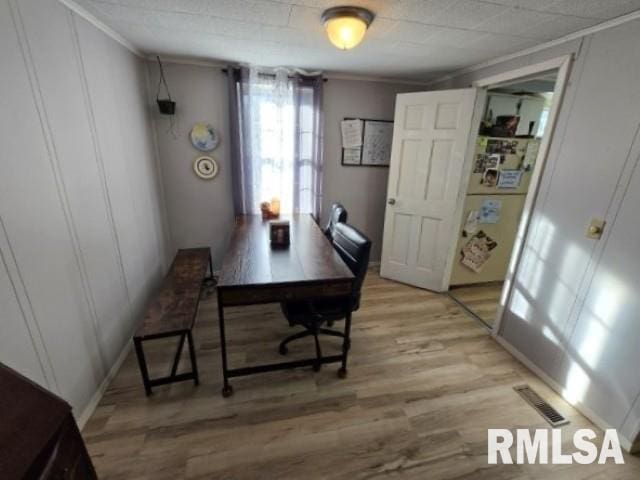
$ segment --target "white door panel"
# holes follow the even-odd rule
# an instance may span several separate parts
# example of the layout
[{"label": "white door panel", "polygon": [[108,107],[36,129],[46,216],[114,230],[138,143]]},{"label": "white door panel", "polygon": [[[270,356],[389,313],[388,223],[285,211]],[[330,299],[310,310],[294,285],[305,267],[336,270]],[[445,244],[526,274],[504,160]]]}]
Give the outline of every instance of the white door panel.
[{"label": "white door panel", "polygon": [[477,96],[477,89],[454,90],[401,94],[397,97],[386,210],[381,269],[382,276],[417,286],[438,291],[446,289],[448,282],[448,260],[455,243],[453,238],[456,212],[470,137]]}]

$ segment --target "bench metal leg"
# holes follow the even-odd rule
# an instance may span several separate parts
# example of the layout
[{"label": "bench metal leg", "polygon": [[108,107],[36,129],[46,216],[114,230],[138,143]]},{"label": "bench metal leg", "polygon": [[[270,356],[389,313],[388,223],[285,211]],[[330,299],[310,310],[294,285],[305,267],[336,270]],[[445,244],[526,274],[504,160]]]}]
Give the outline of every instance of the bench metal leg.
[{"label": "bench metal leg", "polygon": [[151,395],[152,392],[148,373],[146,361],[142,345],[142,340],[139,338],[134,338],[134,344],[139,365],[145,390],[147,396]]},{"label": "bench metal leg", "polygon": [[[196,386],[199,385],[199,377],[196,358],[195,349],[192,332],[190,330],[187,334],[188,337],[189,351],[191,361],[192,371],[194,378],[194,383]],[[183,338],[184,340],[184,335]]]},{"label": "bench metal leg", "polygon": [[[134,344],[146,394],[148,396],[152,394],[152,387],[177,382],[193,379],[196,386],[199,385],[199,377],[194,343],[191,330],[181,333],[176,334],[180,337],[169,376],[162,377],[160,378],[150,378],[143,349],[143,338],[138,338],[134,337]],[[177,372],[182,352],[184,348],[185,339],[188,339],[191,365],[191,372],[179,374]],[[155,337],[159,339],[164,337]],[[153,338],[147,338],[148,341]]]},{"label": "bench metal leg", "polygon": [[185,340],[185,335],[184,333],[180,335],[180,337],[177,349],[175,354],[173,363],[172,368],[170,374],[172,377],[176,375],[180,360]]}]

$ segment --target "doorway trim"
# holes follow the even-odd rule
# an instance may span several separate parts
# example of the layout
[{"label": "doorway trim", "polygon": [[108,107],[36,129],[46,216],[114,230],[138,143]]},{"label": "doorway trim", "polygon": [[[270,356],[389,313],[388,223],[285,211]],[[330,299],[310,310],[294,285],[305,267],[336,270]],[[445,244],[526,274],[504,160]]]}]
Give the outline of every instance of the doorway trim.
[{"label": "doorway trim", "polygon": [[509,263],[500,300],[492,328],[492,337],[498,337],[506,305],[511,299],[513,288],[513,282],[517,273],[525,241],[528,235],[532,215],[538,195],[540,183],[548,155],[569,77],[574,56],[569,54],[497,74],[484,77],[473,82],[472,86],[486,89],[541,73],[558,70],[553,96],[552,103],[547,122],[534,167],[525,201]]}]

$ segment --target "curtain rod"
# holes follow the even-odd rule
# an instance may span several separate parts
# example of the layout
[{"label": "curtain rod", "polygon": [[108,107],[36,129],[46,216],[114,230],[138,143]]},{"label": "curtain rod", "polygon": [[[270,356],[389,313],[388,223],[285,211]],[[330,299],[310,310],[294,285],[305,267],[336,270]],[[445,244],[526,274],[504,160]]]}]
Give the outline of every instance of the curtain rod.
[{"label": "curtain rod", "polygon": [[[260,72],[259,75],[262,76],[266,77],[275,78],[275,74],[266,73]],[[221,70],[224,74],[228,74],[229,72],[228,68],[222,68]],[[327,82],[329,80],[326,78],[322,78],[323,82]],[[289,76],[289,78],[294,78],[293,76]]]}]

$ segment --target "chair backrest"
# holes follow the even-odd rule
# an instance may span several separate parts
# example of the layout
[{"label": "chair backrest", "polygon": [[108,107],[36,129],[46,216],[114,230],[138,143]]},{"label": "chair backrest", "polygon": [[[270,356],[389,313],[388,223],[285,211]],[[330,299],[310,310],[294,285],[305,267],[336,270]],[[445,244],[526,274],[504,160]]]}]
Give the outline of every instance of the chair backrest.
[{"label": "chair backrest", "polygon": [[353,291],[353,300],[352,309],[356,311],[359,307],[360,293],[367,272],[371,247],[371,241],[362,233],[352,226],[345,223],[336,223],[333,236],[333,245],[336,250],[355,276]]},{"label": "chair backrest", "polygon": [[324,232],[328,239],[332,240],[335,227],[338,223],[346,223],[348,215],[346,210],[344,206],[339,203],[334,203],[331,207],[330,217]]}]

